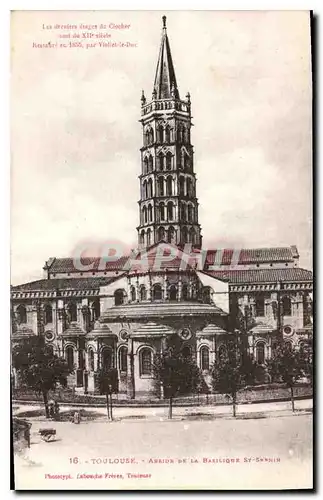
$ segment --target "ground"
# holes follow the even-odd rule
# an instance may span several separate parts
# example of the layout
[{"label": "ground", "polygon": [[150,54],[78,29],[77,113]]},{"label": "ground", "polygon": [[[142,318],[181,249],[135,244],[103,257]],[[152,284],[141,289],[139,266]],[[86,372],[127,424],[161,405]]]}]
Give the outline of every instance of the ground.
[{"label": "ground", "polygon": [[[91,421],[83,421],[78,425],[68,422],[33,421],[30,449],[16,457],[16,488],[53,489],[156,489],[165,488],[219,489],[288,488],[310,488],[312,484],[312,415],[299,412],[293,415],[287,409],[269,412],[255,419],[256,413],[250,413],[248,418],[234,419],[229,416],[202,420],[178,419],[168,421],[156,415],[152,418],[119,418],[113,422],[104,421],[104,417]],[[43,427],[56,427],[58,440],[48,443],[42,442],[37,431]],[[147,477],[132,477],[127,474],[143,475]]]}]

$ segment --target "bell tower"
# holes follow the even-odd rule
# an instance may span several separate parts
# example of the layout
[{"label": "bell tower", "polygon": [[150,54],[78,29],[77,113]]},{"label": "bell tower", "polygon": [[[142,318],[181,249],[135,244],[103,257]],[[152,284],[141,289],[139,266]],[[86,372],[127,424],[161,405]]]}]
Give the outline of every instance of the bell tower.
[{"label": "bell tower", "polygon": [[143,90],[141,100],[141,119],[143,135],[143,146],[141,150],[140,197],[139,203],[140,223],[137,229],[140,248],[147,247],[161,241],[165,241],[180,246],[189,243],[196,248],[201,248],[202,241],[201,230],[198,220],[198,202],[196,196],[196,176],[194,172],[193,153],[193,147],[191,143],[191,129],[192,123],[190,93],[187,93],[185,101],[180,99],[166,28],[166,16],[163,16],[162,37],[151,101],[147,101]]}]

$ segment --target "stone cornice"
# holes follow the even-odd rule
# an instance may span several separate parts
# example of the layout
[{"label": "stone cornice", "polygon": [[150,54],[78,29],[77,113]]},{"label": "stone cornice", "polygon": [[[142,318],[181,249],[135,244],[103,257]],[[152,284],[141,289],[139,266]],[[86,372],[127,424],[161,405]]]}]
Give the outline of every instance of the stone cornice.
[{"label": "stone cornice", "polygon": [[244,283],[238,284],[229,284],[229,293],[255,292],[282,291],[312,291],[313,287],[313,282],[302,282],[304,283],[297,282],[294,283],[283,283],[279,284],[275,283],[270,283],[242,284]]},{"label": "stone cornice", "polygon": [[58,298],[75,297],[100,296],[100,289],[86,289],[82,290],[53,290],[47,291],[43,290],[39,291],[11,291],[11,300],[24,299],[34,299],[36,298],[41,299]]}]

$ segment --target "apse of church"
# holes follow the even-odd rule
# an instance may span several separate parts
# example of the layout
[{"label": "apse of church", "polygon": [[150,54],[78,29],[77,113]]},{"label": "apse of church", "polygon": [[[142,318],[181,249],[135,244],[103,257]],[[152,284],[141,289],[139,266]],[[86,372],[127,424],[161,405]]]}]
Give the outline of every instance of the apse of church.
[{"label": "apse of church", "polygon": [[143,144],[141,151],[140,196],[139,204],[140,222],[138,229],[138,241],[141,248],[163,241],[179,245],[190,243],[193,247],[201,248],[202,242],[201,230],[198,220],[198,203],[196,195],[196,176],[194,170],[194,154],[191,142],[191,133],[192,121],[190,93],[186,94],[185,101],[180,98],[166,27],[166,19],[164,15],[163,20],[163,31],[154,84],[151,99],[147,100],[143,91],[141,99],[141,117]]}]

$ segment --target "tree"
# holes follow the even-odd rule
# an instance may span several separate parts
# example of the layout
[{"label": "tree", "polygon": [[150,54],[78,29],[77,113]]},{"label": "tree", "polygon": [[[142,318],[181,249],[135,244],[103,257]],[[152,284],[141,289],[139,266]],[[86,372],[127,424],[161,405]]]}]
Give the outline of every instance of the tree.
[{"label": "tree", "polygon": [[301,349],[300,353],[302,361],[304,366],[304,370],[305,376],[309,379],[311,387],[312,385],[313,387],[313,350],[312,339],[310,339],[306,344],[304,348]]},{"label": "tree", "polygon": [[248,350],[248,336],[251,330],[256,324],[256,322],[253,316],[252,309],[251,305],[245,305],[242,309],[238,304],[236,299],[232,298],[230,305],[230,327],[231,331],[236,333],[237,346],[240,350],[241,354],[243,355],[247,354]]},{"label": "tree", "polygon": [[232,398],[233,416],[236,416],[237,395],[238,391],[248,384],[253,382],[255,375],[256,364],[250,356],[241,353],[235,342],[228,342],[226,353],[221,356],[217,362],[215,362],[211,370],[213,389]]},{"label": "tree", "polygon": [[153,371],[154,375],[155,383],[158,391],[162,386],[165,399],[169,399],[169,412],[168,416],[171,420],[172,414],[173,400],[177,395],[197,392],[198,388],[201,384],[201,380],[202,374],[194,361],[189,357],[185,357],[177,350],[170,350],[161,354],[157,354],[154,359]]},{"label": "tree", "polygon": [[284,382],[290,390],[292,409],[293,413],[295,411],[294,396],[294,386],[297,381],[305,375],[303,354],[294,347],[281,343],[275,351],[272,359],[268,361],[269,371],[273,380]]},{"label": "tree", "polygon": [[97,373],[97,378],[99,386],[100,393],[106,395],[106,399],[107,413],[109,419],[113,420],[113,416],[112,393],[118,393],[119,386],[118,375],[118,371],[114,368],[106,370],[103,368]]},{"label": "tree", "polygon": [[12,355],[13,364],[23,384],[33,390],[38,394],[42,394],[45,407],[46,418],[49,418],[48,397],[48,391],[56,389],[57,385],[67,387],[67,377],[73,370],[69,368],[65,359],[53,354],[52,350],[49,346],[45,344],[43,337],[36,336],[23,341],[13,346]]}]

